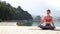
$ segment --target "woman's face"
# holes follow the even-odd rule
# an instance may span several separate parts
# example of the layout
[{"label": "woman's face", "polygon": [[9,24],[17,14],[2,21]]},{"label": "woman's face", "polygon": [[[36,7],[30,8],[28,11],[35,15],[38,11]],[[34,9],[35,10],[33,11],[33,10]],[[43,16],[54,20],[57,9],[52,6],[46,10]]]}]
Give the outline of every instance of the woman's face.
[{"label": "woman's face", "polygon": [[47,14],[50,14],[50,11],[47,11]]}]

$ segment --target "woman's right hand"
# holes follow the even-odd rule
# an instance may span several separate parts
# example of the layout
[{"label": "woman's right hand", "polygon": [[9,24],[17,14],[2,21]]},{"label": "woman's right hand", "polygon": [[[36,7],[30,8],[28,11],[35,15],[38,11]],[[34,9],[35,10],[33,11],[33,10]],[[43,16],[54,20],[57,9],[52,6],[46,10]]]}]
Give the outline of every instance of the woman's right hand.
[{"label": "woman's right hand", "polygon": [[40,25],[37,26],[40,27]]}]

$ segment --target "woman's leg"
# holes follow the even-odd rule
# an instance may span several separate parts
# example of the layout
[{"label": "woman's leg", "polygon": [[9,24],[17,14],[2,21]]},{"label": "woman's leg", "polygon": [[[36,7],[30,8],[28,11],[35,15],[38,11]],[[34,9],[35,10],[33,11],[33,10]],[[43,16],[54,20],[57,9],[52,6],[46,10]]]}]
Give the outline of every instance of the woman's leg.
[{"label": "woman's leg", "polygon": [[49,29],[54,30],[54,28],[55,27],[51,26],[51,24],[46,24],[46,26],[49,26]]},{"label": "woman's leg", "polygon": [[49,24],[44,25],[46,26],[40,25],[39,27],[44,30],[48,30],[49,29],[54,30],[54,28]]},{"label": "woman's leg", "polygon": [[41,24],[40,28],[44,30],[45,30],[49,29],[45,26],[42,26]]}]

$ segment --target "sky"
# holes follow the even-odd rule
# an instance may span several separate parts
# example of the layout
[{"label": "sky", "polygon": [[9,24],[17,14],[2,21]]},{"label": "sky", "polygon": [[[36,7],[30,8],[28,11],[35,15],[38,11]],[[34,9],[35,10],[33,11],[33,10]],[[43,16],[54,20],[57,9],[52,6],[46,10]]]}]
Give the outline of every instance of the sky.
[{"label": "sky", "polygon": [[29,12],[31,15],[38,15],[42,16],[46,15],[46,10],[49,9],[51,10],[51,14],[52,16],[56,16],[60,17],[59,13],[60,15],[60,0],[0,0],[2,1],[6,1],[6,2],[11,4],[12,6],[18,8],[16,7],[21,6],[22,9]]}]

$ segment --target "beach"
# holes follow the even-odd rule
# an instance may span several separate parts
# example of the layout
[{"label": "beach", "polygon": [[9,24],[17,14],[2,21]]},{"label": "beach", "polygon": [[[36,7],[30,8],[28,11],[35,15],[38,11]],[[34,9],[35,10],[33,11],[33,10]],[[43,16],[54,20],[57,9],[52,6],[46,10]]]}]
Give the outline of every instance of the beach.
[{"label": "beach", "polygon": [[[43,29],[36,27],[38,26],[17,26],[14,22],[12,26],[7,26],[6,24],[4,25],[0,25],[0,34],[60,34],[60,27],[56,27],[56,29],[54,30],[41,30]],[[11,25],[10,22],[9,24]],[[1,23],[0,22],[0,24],[1,24]],[[14,26],[14,24],[15,24],[15,25]],[[5,25],[6,25],[6,26],[5,27]]]},{"label": "beach", "polygon": [[60,28],[59,30],[60,27],[56,27],[58,28],[54,30],[43,30],[35,26],[0,26],[0,34],[60,34]]}]

